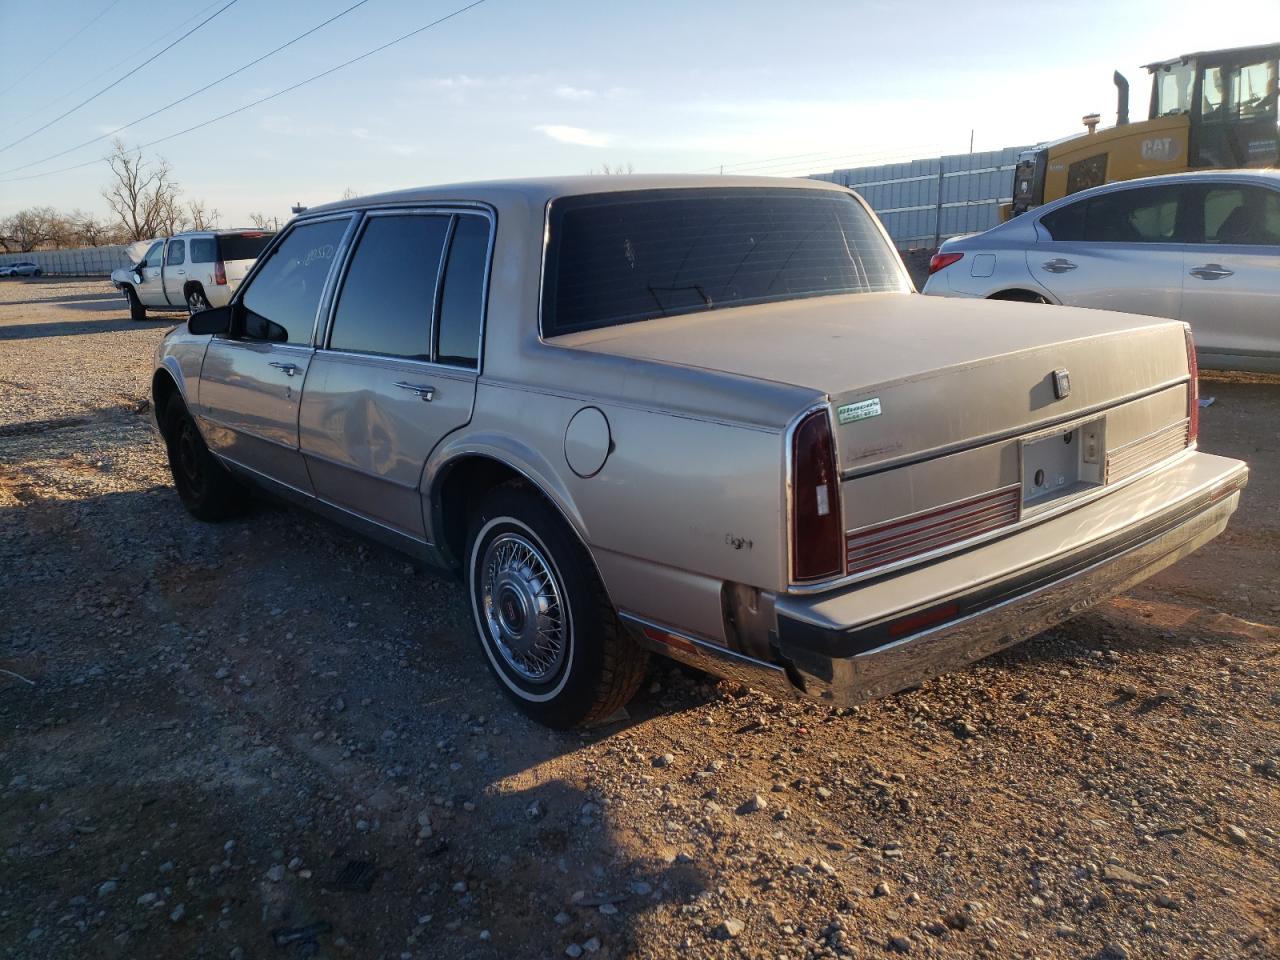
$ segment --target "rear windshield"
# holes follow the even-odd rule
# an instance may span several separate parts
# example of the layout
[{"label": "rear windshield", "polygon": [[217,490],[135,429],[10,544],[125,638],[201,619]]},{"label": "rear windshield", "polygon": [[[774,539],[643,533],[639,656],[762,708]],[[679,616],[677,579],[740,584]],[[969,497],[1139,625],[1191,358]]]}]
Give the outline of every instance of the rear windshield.
[{"label": "rear windshield", "polygon": [[239,234],[227,234],[218,236],[219,258],[224,261],[253,260],[257,258],[274,237],[274,233],[262,232],[251,232]]},{"label": "rear windshield", "polygon": [[729,306],[848,293],[901,291],[900,261],[862,205],[850,194],[804,189],[729,188],[701,190],[656,190],[574,196],[552,202],[542,307],[543,333],[547,336]]}]

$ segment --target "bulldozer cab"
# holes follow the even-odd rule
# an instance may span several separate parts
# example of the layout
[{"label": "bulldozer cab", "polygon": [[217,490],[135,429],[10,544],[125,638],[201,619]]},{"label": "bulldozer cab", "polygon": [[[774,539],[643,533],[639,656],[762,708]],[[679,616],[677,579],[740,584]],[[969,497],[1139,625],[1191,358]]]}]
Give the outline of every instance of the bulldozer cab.
[{"label": "bulldozer cab", "polygon": [[1275,166],[1280,159],[1277,130],[1277,92],[1280,79],[1280,43],[1262,46],[1196,53],[1146,66],[1153,78],[1149,119],[1184,116],[1189,120],[1187,163],[1189,168],[1227,168]]}]

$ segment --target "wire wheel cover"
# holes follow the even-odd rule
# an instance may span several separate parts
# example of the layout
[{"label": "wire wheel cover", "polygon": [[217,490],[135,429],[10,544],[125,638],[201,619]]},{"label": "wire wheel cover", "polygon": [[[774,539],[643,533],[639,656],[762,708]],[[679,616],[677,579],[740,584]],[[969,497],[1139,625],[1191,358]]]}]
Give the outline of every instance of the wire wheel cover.
[{"label": "wire wheel cover", "polygon": [[482,567],[480,602],[489,637],[508,665],[522,678],[538,683],[551,681],[565,661],[569,638],[562,589],[551,564],[534,544],[518,534],[504,533],[495,538],[485,550]]}]

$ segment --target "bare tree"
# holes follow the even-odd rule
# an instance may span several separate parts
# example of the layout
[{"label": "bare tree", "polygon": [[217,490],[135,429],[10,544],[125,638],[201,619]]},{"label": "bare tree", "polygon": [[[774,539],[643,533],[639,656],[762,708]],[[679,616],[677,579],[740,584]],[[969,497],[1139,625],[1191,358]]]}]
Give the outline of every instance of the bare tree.
[{"label": "bare tree", "polygon": [[357,198],[361,194],[352,187],[347,186],[341,196],[341,200],[348,200]]},{"label": "bare tree", "polygon": [[249,214],[251,224],[256,228],[264,230],[279,230],[279,219],[271,217],[261,212],[253,212]]},{"label": "bare tree", "polygon": [[632,162],[628,162],[624,164],[617,164],[611,165],[607,163],[602,163],[600,171],[601,175],[629,175],[635,172]]},{"label": "bare tree", "polygon": [[191,229],[198,230],[217,229],[220,219],[220,212],[215,208],[207,208],[204,199],[191,199],[187,205]]},{"label": "bare tree", "polygon": [[71,231],[67,217],[50,207],[28,207],[0,221],[0,243],[7,252],[30,252],[42,247],[58,246],[68,241]]},{"label": "bare tree", "polygon": [[158,157],[148,162],[139,151],[130,151],[120,139],[113,140],[113,154],[107,159],[115,180],[102,193],[121,225],[128,241],[136,241],[174,232],[187,222],[179,200],[179,189],[167,161]]},{"label": "bare tree", "polygon": [[119,235],[119,228],[77,208],[68,217],[72,239],[76,244],[86,246],[100,246],[115,242]]}]

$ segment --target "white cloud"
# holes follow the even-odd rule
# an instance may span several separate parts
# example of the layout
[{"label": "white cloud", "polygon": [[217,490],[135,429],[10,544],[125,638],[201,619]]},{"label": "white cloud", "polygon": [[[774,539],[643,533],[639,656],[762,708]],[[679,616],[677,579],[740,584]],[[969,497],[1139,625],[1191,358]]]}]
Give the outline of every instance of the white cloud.
[{"label": "white cloud", "polygon": [[559,98],[572,101],[586,101],[594,99],[597,95],[595,91],[590,89],[575,87],[571,85],[564,84],[557,86],[554,90],[554,94]]},{"label": "white cloud", "polygon": [[577,127],[564,125],[545,125],[537,125],[534,129],[544,134],[551,139],[564,143],[597,148],[606,147],[612,142],[612,137],[606,134],[598,133]]}]

